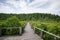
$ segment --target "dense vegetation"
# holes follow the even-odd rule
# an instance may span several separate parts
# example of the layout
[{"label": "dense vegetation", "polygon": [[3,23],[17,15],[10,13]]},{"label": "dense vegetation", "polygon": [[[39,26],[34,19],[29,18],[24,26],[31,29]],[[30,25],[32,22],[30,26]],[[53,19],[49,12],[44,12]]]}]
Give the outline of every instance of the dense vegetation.
[{"label": "dense vegetation", "polygon": [[[3,14],[2,16],[0,16],[1,17],[1,20],[0,20],[0,29],[1,31],[0,31],[1,35],[16,35],[16,34],[19,34],[19,31],[20,31],[19,27],[22,27],[22,32],[24,28],[24,24],[26,23],[24,21],[20,22],[20,20],[15,16],[13,15],[8,16],[7,14]],[[12,28],[12,27],[16,27],[16,28]],[[4,15],[4,16],[3,15]],[[7,18],[6,18],[7,17]],[[17,28],[18,27],[18,28]]]},{"label": "dense vegetation", "polygon": [[[33,26],[37,27],[49,32],[54,34],[58,36],[60,36],[60,24],[59,26],[60,22],[52,21],[45,21],[39,20],[41,21],[30,21],[30,22],[32,25]],[[44,33],[43,38],[46,40],[54,40],[54,37],[48,34]],[[36,29],[35,31],[39,36],[40,34],[40,30]]]},{"label": "dense vegetation", "polygon": [[17,18],[21,21],[27,21],[32,20],[36,21],[37,20],[42,20],[45,21],[43,20],[50,21],[51,20],[56,21],[60,21],[60,16],[56,15],[47,14],[46,12],[46,14],[42,13],[38,13],[28,14],[6,14],[0,13],[0,20],[4,20],[12,16],[14,16],[19,17]]},{"label": "dense vegetation", "polygon": [[[0,13],[0,27],[11,27],[11,26],[18,26],[19,27],[19,26],[23,26],[24,27],[24,24],[29,21],[31,23],[32,26],[35,26],[39,28],[41,28],[47,31],[48,31],[56,35],[60,36],[60,16],[57,15],[51,15],[51,14],[48,14],[46,13],[45,15],[44,13],[32,13],[32,14],[3,14],[3,13]],[[43,35],[43,37],[45,40],[55,40],[53,39],[53,36],[50,36],[51,35],[45,34]],[[38,34],[40,33],[40,30],[38,30],[36,29],[36,32]],[[13,23],[12,22],[13,21]],[[18,22],[18,21],[20,21]],[[16,21],[16,22],[15,21]],[[15,24],[16,23],[16,24]]]}]

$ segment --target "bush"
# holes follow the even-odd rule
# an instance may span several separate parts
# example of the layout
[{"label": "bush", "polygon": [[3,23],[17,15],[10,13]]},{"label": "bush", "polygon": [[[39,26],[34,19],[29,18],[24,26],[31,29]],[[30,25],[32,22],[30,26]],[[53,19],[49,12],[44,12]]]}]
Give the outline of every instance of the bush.
[{"label": "bush", "polygon": [[[60,37],[60,27],[56,26],[55,25],[53,29],[51,29],[51,32],[56,35],[59,35]],[[52,30],[53,30],[53,31],[52,32]]]},{"label": "bush", "polygon": [[40,28],[47,31],[47,25],[43,24],[42,25],[41,23]]},{"label": "bush", "polygon": [[14,17],[8,18],[4,23],[3,21],[2,27],[19,27],[20,25],[19,20],[16,16],[12,16]]},{"label": "bush", "polygon": [[[40,24],[42,25],[38,25],[37,27],[42,29],[46,31],[47,31],[47,26],[44,24]],[[41,30],[37,29],[35,29],[36,33],[39,35]],[[44,34],[46,33],[42,33]],[[44,35],[44,36],[45,36],[46,35]]]},{"label": "bush", "polygon": [[2,35],[14,35],[19,34],[19,28],[14,28],[10,29],[2,29]]},{"label": "bush", "polygon": [[17,28],[7,29],[7,27],[20,27],[22,25],[19,23],[19,19],[15,16],[13,16],[9,18],[2,23],[2,25],[0,25],[2,28],[5,27],[6,27],[6,29],[2,29],[2,35],[11,35],[14,34],[12,35],[17,34],[19,33],[19,28]]}]

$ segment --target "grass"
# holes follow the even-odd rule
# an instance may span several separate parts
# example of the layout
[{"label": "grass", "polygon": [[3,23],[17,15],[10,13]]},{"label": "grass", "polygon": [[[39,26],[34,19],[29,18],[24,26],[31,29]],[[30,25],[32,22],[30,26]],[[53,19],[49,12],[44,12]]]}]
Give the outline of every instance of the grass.
[{"label": "grass", "polygon": [[[52,21],[47,21],[40,20],[36,21],[29,21],[32,26],[33,29],[33,26],[40,28],[45,30],[58,36],[60,36],[60,22],[54,21],[50,20]],[[43,35],[43,39],[46,40],[55,40],[54,37],[45,33]],[[36,29],[35,28],[35,32],[39,35],[40,35],[40,30]],[[56,39],[59,40],[60,40],[60,39]]]},{"label": "grass", "polygon": [[[54,21],[45,21],[39,20],[37,21],[30,21],[31,25],[33,26],[40,27],[42,25],[40,24],[45,24],[47,28],[47,31],[52,32],[54,35],[55,33],[53,31],[54,28],[55,30],[57,25],[58,28],[60,33],[60,22]],[[60,34],[58,34],[59,35],[60,37]]]}]

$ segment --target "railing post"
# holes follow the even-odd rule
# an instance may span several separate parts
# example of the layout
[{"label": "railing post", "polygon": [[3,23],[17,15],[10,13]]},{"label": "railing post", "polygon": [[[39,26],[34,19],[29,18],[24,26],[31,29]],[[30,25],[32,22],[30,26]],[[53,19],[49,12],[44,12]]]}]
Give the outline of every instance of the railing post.
[{"label": "railing post", "polygon": [[60,36],[58,36],[54,34],[44,30],[37,27],[35,27],[34,30],[35,32],[35,28],[39,30],[40,30],[40,35],[42,39],[44,34],[44,33],[48,34],[54,37],[53,39],[56,40],[60,39]]},{"label": "railing post", "polygon": [[19,33],[21,36],[22,32],[22,27],[19,27],[20,31]]},{"label": "railing post", "polygon": [[57,37],[54,37],[54,40],[57,40]]},{"label": "railing post", "polygon": [[2,28],[0,26],[0,37],[1,35]]},{"label": "railing post", "polygon": [[42,39],[43,33],[43,31],[40,32],[40,36]]},{"label": "railing post", "polygon": [[34,33],[35,31],[35,26],[34,28]]}]

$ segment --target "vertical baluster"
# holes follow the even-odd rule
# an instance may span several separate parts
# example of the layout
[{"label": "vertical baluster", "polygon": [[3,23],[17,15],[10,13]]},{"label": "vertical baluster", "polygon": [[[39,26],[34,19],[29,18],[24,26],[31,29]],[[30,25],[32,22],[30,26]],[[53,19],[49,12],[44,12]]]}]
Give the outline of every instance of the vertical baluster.
[{"label": "vertical baluster", "polygon": [[2,31],[2,27],[0,27],[0,37],[2,34],[1,33]]},{"label": "vertical baluster", "polygon": [[2,30],[0,26],[0,37],[1,35],[1,30]]},{"label": "vertical baluster", "polygon": [[54,40],[57,40],[57,37],[54,37]]},{"label": "vertical baluster", "polygon": [[35,26],[34,28],[34,33],[35,31]]},{"label": "vertical baluster", "polygon": [[43,31],[40,32],[40,36],[42,39],[43,33]]},{"label": "vertical baluster", "polygon": [[21,36],[22,32],[22,27],[19,27],[20,31],[19,33]]}]

